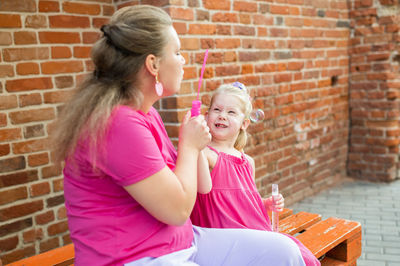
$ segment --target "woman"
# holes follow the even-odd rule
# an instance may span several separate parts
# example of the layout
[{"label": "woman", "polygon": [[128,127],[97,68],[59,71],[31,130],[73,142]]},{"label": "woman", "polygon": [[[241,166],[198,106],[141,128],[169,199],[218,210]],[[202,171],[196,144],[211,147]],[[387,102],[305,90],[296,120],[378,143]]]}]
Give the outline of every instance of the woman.
[{"label": "woman", "polygon": [[124,8],[115,13],[108,24],[102,27],[104,35],[93,47],[92,54],[95,69],[73,98],[64,108],[60,119],[56,138],[59,143],[56,152],[59,158],[66,158],[64,173],[64,192],[71,238],[75,247],[75,265],[199,265],[305,265],[294,242],[278,234],[253,230],[223,229],[205,229],[192,226],[189,216],[193,208],[197,191],[206,192],[211,188],[207,184],[197,187],[197,162],[200,152],[210,140],[209,130],[203,116],[190,118],[187,112],[180,128],[178,153],[174,148],[168,137],[160,116],[152,106],[159,99],[176,93],[179,89],[183,74],[184,59],[179,52],[180,43],[169,16],[159,8],[144,5]]}]

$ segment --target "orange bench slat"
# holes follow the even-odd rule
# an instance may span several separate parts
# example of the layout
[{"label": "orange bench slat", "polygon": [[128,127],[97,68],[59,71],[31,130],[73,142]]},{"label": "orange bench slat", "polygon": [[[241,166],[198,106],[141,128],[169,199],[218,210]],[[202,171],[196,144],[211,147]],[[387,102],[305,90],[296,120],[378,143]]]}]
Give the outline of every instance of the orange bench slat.
[{"label": "orange bench slat", "polygon": [[279,226],[279,230],[280,232],[288,234],[293,235],[304,230],[314,224],[321,220],[321,215],[312,213],[302,212],[298,212],[300,213],[293,214],[281,220],[280,221]]},{"label": "orange bench slat", "polygon": [[[5,266],[42,266],[65,265],[61,263],[67,262],[74,259],[74,248],[73,244],[68,244],[68,245],[61,247],[30,257],[12,263]],[[66,264],[71,266],[73,262],[69,263]]]},{"label": "orange bench slat", "polygon": [[333,217],[327,219],[319,222],[313,225],[304,232],[296,237],[317,257],[320,257],[332,249],[348,239],[359,236],[361,239],[361,227],[360,223],[353,221],[346,220]]}]

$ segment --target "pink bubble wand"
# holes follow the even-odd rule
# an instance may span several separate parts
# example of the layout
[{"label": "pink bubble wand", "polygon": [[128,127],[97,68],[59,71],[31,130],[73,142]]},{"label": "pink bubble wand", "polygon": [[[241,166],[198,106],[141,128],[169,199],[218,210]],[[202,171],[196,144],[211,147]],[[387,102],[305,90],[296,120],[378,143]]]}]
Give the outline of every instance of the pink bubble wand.
[{"label": "pink bubble wand", "polygon": [[202,83],[202,79],[204,74],[206,63],[208,56],[208,48],[205,53],[202,67],[198,85],[198,92],[196,100],[192,101],[191,117],[200,115],[201,105],[202,104],[199,98],[200,90]]}]

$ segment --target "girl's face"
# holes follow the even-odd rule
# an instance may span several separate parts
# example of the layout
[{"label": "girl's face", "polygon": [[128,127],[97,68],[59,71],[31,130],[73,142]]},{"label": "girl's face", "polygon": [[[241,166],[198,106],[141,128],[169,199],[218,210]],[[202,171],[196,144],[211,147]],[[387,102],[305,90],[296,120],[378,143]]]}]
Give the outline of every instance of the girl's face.
[{"label": "girl's face", "polygon": [[219,94],[214,96],[213,102],[206,116],[207,123],[211,133],[213,139],[220,140],[229,140],[236,141],[238,135],[241,129],[246,129],[244,122],[245,116],[241,108],[242,104],[237,96],[226,94],[228,95]]},{"label": "girl's face", "polygon": [[185,64],[185,60],[180,51],[180,42],[177,34],[174,28],[172,26],[167,29],[168,41],[167,45],[164,49],[163,54],[160,61],[160,68],[158,73],[158,77],[164,88],[163,96],[168,96],[174,94],[178,92],[182,81],[184,72],[183,69],[183,65]]}]

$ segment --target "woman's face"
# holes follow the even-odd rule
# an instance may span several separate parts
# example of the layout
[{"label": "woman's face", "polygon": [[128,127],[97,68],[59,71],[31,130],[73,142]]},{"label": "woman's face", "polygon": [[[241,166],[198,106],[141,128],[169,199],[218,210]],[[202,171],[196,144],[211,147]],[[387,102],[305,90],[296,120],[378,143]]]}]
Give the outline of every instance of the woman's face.
[{"label": "woman's face", "polygon": [[176,32],[172,26],[167,29],[168,41],[167,45],[164,49],[162,57],[160,61],[160,69],[158,73],[159,77],[159,80],[162,84],[164,88],[163,96],[168,96],[174,94],[178,92],[182,81],[184,72],[183,69],[183,65],[185,64],[185,60],[180,51],[180,41]]}]

